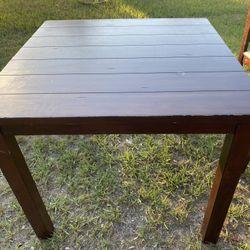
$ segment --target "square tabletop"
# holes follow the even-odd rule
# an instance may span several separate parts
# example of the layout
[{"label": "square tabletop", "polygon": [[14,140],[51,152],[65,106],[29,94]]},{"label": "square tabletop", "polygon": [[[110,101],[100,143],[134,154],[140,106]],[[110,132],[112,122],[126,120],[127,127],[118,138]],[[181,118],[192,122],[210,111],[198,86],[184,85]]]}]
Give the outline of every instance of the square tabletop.
[{"label": "square tabletop", "polygon": [[16,124],[19,120],[68,118],[157,117],[215,117],[220,118],[235,117],[239,120],[250,116],[250,80],[234,56],[208,20],[204,18],[170,19],[160,18],[158,19],[121,19],[46,21],[34,34],[5,67],[0,74],[0,124]]}]

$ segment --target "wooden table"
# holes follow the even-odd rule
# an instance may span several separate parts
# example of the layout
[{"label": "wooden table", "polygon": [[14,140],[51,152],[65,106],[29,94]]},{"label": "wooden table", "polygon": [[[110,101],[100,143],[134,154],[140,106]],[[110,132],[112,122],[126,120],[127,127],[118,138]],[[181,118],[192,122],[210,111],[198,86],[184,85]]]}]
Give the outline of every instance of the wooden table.
[{"label": "wooden table", "polygon": [[238,181],[250,158],[250,80],[216,31],[206,19],[115,19],[113,20],[92,20],[48,21],[43,24],[17,54],[12,59],[0,74],[0,163],[2,171],[24,211],[37,236],[43,238],[51,236],[53,231],[52,223],[15,139],[15,135],[132,133],[218,133],[227,134],[209,200],[202,228],[203,242],[216,242],[218,238]]}]

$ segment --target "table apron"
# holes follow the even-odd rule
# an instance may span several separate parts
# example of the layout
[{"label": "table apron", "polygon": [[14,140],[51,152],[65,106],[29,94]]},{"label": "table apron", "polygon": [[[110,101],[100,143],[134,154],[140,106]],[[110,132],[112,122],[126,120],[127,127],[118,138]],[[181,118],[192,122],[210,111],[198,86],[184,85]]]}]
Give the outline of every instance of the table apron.
[{"label": "table apron", "polygon": [[209,121],[203,121],[188,119],[165,119],[157,118],[153,119],[141,118],[135,119],[125,118],[123,119],[95,119],[75,120],[69,121],[61,119],[55,120],[23,122],[16,124],[6,124],[0,125],[0,129],[4,134],[23,135],[58,135],[91,134],[189,134],[225,134],[234,133],[236,127],[239,123],[233,120],[231,121],[216,121],[216,119],[212,119]]}]

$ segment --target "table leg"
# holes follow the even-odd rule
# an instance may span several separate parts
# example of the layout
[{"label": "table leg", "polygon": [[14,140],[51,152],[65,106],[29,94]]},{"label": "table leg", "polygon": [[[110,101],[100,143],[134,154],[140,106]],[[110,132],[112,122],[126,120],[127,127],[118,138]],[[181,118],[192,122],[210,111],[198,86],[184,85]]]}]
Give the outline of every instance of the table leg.
[{"label": "table leg", "polygon": [[0,167],[3,173],[15,195],[25,214],[36,234],[40,238],[46,238],[52,235],[53,231],[53,225],[49,216],[47,212],[44,204],[40,196],[35,183],[32,177],[26,164],[25,160],[19,147],[16,141],[14,136],[10,135],[5,135],[0,132]]},{"label": "table leg", "polygon": [[250,151],[250,132],[249,127],[239,126],[236,130],[234,134],[230,135],[226,135],[222,151],[211,192],[204,218],[202,229],[203,242],[209,242],[216,243],[218,239],[221,230],[229,207],[235,191],[237,185],[241,175],[244,171],[249,161]]}]

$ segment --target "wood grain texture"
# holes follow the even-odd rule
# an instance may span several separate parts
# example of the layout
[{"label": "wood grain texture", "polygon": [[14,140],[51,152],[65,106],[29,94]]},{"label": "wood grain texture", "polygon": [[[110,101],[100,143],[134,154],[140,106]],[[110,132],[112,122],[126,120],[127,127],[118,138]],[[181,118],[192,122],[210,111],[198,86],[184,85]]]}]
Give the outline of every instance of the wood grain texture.
[{"label": "wood grain texture", "polygon": [[131,74],[168,73],[175,73],[202,72],[242,72],[241,65],[232,57],[209,57],[205,59],[203,58],[188,58],[139,58],[133,59],[98,59],[94,60],[86,59],[66,59],[54,60],[50,59],[46,60],[12,60],[2,71],[1,75],[31,75],[72,74]]},{"label": "wood grain texture", "polygon": [[145,26],[110,27],[97,27],[93,26],[89,27],[67,27],[41,28],[36,31],[33,36],[92,36],[117,36],[130,35],[134,36],[145,35],[161,35],[172,34],[176,35],[195,34],[193,35],[200,34],[215,34],[216,32],[214,28],[210,25],[198,26],[181,26],[177,25],[175,26],[151,26],[143,27]]},{"label": "wood grain texture", "polygon": [[203,241],[216,243],[219,237],[220,232],[237,185],[241,175],[245,169],[249,161],[250,157],[250,126],[239,125],[234,133],[226,136],[219,163],[216,173],[208,204],[203,223],[202,230]]},{"label": "wood grain texture", "polygon": [[65,46],[70,47],[85,46],[89,47],[106,46],[124,46],[126,50],[128,46],[143,46],[166,45],[179,45],[211,44],[224,44],[223,40],[222,40],[218,34],[209,34],[191,35],[187,35],[181,40],[179,36],[173,35],[164,35],[159,36],[144,35],[136,36],[112,36],[112,38],[109,36],[87,36],[81,37],[71,36],[62,38],[60,37],[31,37],[23,47],[63,47]]},{"label": "wood grain texture", "polygon": [[13,191],[23,210],[35,232],[39,238],[47,238],[51,236],[53,232],[53,225],[42,200],[37,189],[34,181],[31,175],[18,145],[13,135],[4,135],[0,130],[0,167],[5,177]]},{"label": "wood grain texture", "polygon": [[153,26],[157,25],[164,26],[173,26],[179,25],[183,26],[202,25],[208,25],[211,23],[205,18],[152,18],[154,19],[146,18],[131,19],[127,18],[129,19],[95,19],[73,20],[51,20],[45,21],[41,27],[64,27],[81,26],[86,27],[90,26],[91,27],[95,26],[99,27],[103,27],[108,26],[106,27],[135,26]]},{"label": "wood grain texture", "polygon": [[[22,48],[3,70],[0,75],[0,87],[1,95],[0,104],[2,108],[0,119],[4,119],[37,118],[42,119],[100,117],[110,118],[121,117],[165,117],[190,116],[194,117],[211,116],[249,116],[249,79],[244,74],[240,65],[214,29],[206,19],[155,19],[125,20],[50,21],[43,24],[36,34],[45,35],[65,35],[70,37],[34,37],[27,43],[31,45],[35,41],[41,41],[40,48]],[[85,42],[86,47],[75,46],[77,41],[74,37],[75,32],[79,34],[87,32],[86,40],[79,38],[79,43]],[[204,43],[207,37],[215,39],[219,43],[214,45],[208,44],[198,45],[201,39]],[[159,37],[161,43],[177,42],[177,44],[167,45],[154,45]],[[131,46],[131,44],[141,42],[143,36],[144,46]],[[54,38],[59,47],[51,46]],[[213,34],[201,34],[207,31],[213,31]],[[60,47],[65,41],[68,47]],[[191,44],[185,45],[180,45],[183,41]],[[169,35],[172,31],[178,35]],[[97,42],[93,39],[92,35],[96,37]],[[131,37],[127,32],[133,32]],[[181,40],[179,34],[183,35]],[[103,44],[109,46],[99,46]]]},{"label": "wood grain texture", "polygon": [[1,95],[0,106],[5,108],[1,112],[1,118],[41,118],[76,117],[134,117],[173,116],[225,116],[233,115],[237,116],[244,115],[250,115],[250,91],[235,91],[205,92],[175,92],[145,93],[109,93],[75,94],[34,94],[30,95],[26,94],[18,95]]},{"label": "wood grain texture", "polygon": [[67,58],[76,59],[105,59],[109,58],[113,59],[122,58],[158,58],[189,57],[233,57],[229,49],[223,45],[184,45],[180,46],[176,45],[161,45],[159,46],[130,46],[125,49],[121,46],[117,47],[64,47],[34,48],[22,48],[16,55],[12,60],[28,60],[55,59],[63,59]]},{"label": "wood grain texture", "polygon": [[36,75],[14,76],[0,76],[0,94],[29,94],[78,93],[129,93],[133,92],[137,93],[158,92],[180,92],[201,91],[231,91],[236,90],[241,91],[250,89],[250,84],[249,79],[245,72],[217,72],[213,73],[197,73],[175,74],[126,74],[114,75],[110,74],[106,75]]}]

